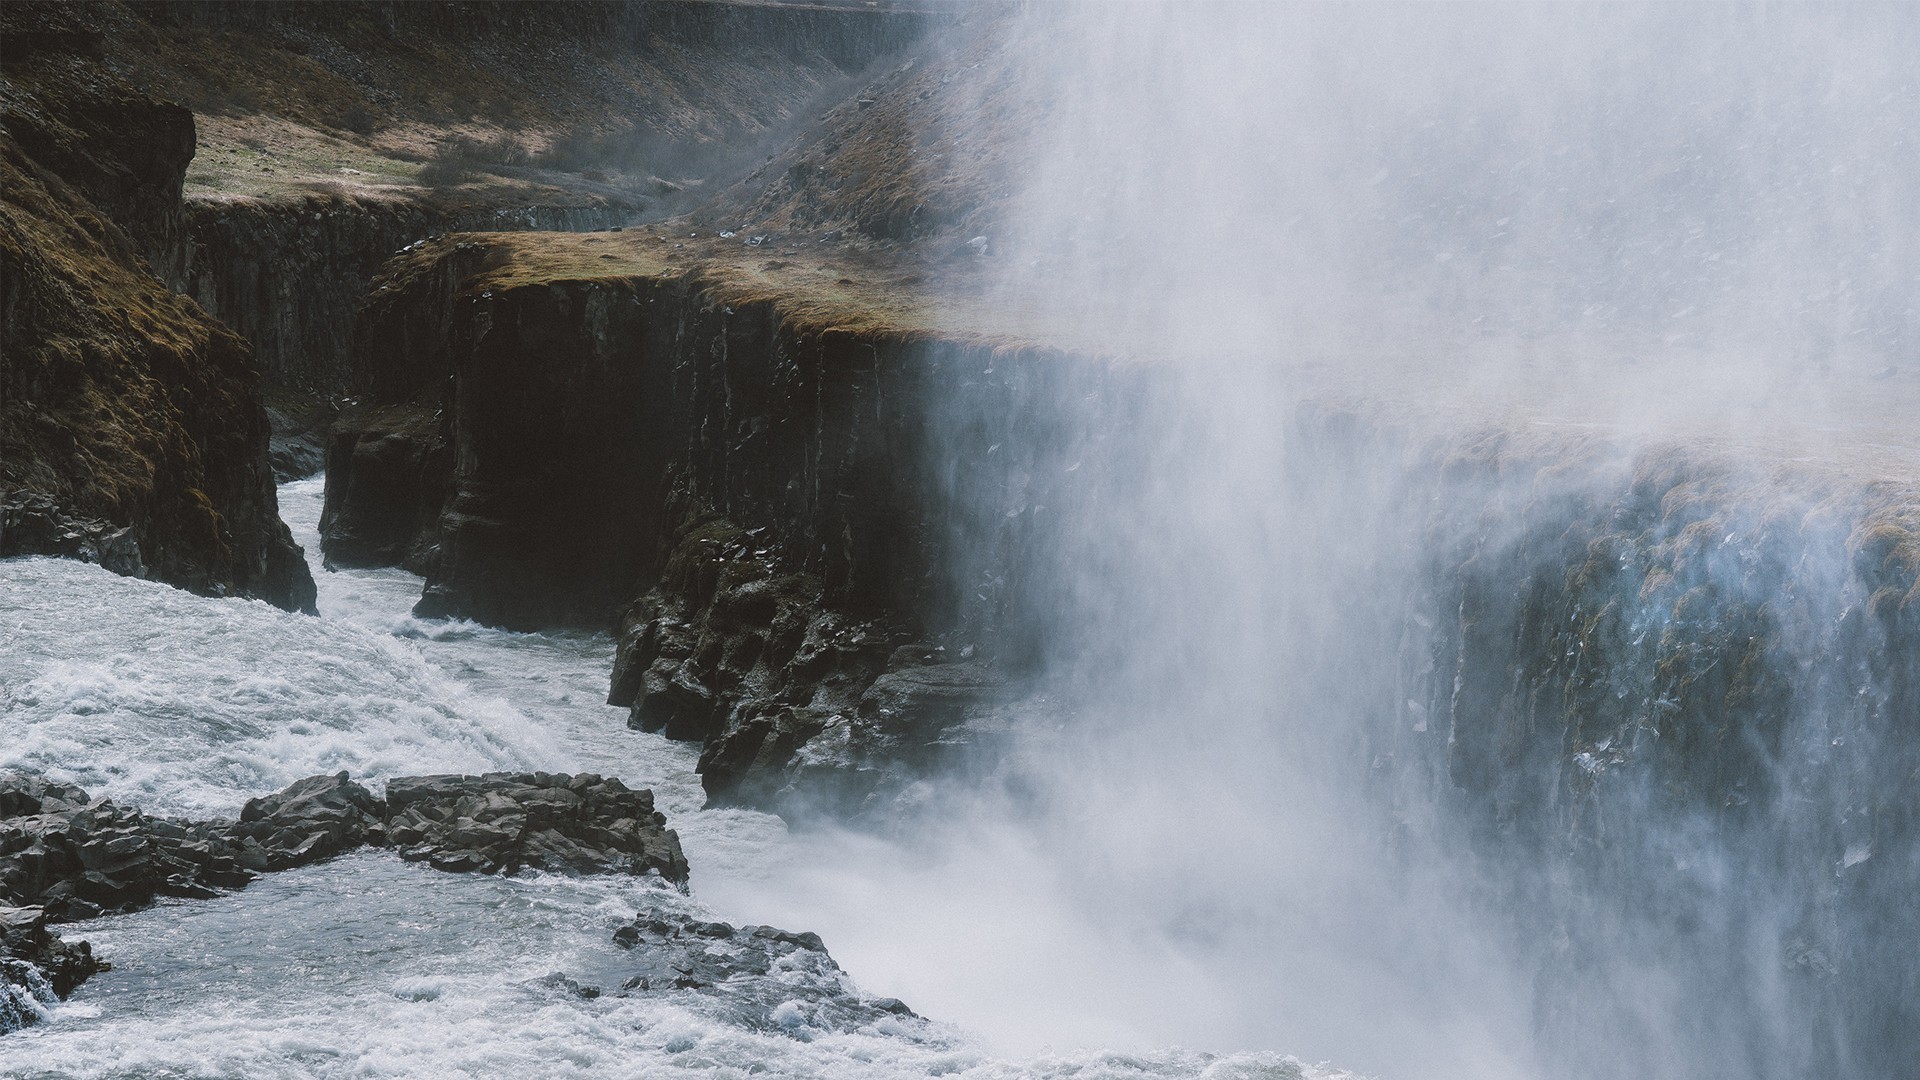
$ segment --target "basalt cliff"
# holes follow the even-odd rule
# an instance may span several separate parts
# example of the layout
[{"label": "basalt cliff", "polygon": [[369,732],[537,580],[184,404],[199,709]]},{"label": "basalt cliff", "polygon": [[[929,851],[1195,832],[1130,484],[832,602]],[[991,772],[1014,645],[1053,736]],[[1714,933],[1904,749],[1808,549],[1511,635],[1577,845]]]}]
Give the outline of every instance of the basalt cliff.
[{"label": "basalt cliff", "polygon": [[[314,103],[255,111],[285,126],[216,121],[202,188],[181,202],[197,117],[143,100],[142,142],[122,149],[38,90],[98,62],[83,30],[8,47],[6,467],[9,551],[65,545],[190,587],[301,603],[303,566],[274,515],[259,372],[324,446],[323,554],[330,567],[403,566],[424,578],[416,614],[524,630],[588,627],[618,637],[607,697],[637,730],[697,743],[709,801],[882,828],[925,797],[929,777],[1018,785],[1009,752],[1031,730],[1073,723],[1049,674],[1114,675],[1113,639],[1155,618],[1207,618],[1127,594],[1125,566],[1206,558],[1149,544],[1168,427],[1147,420],[1190,389],[1169,361],[1028,320],[992,283],[1009,173],[1003,142],[921,140],[968,130],[1006,60],[988,32],[936,49],[915,44],[953,12],[680,4],[493,8],[475,33],[404,5],[370,4],[333,23],[304,6],[279,30],[202,5],[168,5],[138,33],[282,54]],[[1920,878],[1920,499],[1911,459],[1867,443],[1814,456],[1692,432],[1657,438],[1535,412],[1497,416],[1338,385],[1302,367],[1271,422],[1277,464],[1251,495],[1289,506],[1302,534],[1357,539],[1291,569],[1328,640],[1383,643],[1365,659],[1298,643],[1296,695],[1351,721],[1341,743],[1380,798],[1372,834],[1390,851],[1415,839],[1487,871],[1485,901],[1538,972],[1535,1025],[1571,1061],[1596,1031],[1666,1030],[1639,1011],[1685,1002],[1754,1058],[1797,1047],[1792,1068],[1892,1075],[1916,1053],[1920,975],[1880,942],[1920,940],[1911,895]],[[497,107],[471,140],[407,162],[436,97],[415,63],[354,75],[382,33],[496,57],[502,34],[523,29],[555,56],[585,27],[628,46],[618,87],[561,63],[581,94],[562,102],[490,68],[486,95],[527,98],[524,114]],[[1625,926],[1712,959],[1653,1005],[1585,979]],[[308,160],[355,161],[347,188],[218,190]],[[635,104],[660,105],[637,155],[615,153],[581,113]],[[1747,1002],[1714,1002],[1694,991],[1758,981],[1779,1007],[1760,1031]],[[807,943],[730,928],[712,935],[785,955]],[[637,920],[622,944],[709,932]],[[406,182],[368,182],[378,163],[406,162]],[[698,94],[632,90],[668,73]],[[1171,437],[1204,445],[1199,422]]]},{"label": "basalt cliff", "polygon": [[194,150],[195,119],[184,107],[156,102],[97,68],[85,29],[15,6],[5,16],[4,216],[4,353],[0,376],[0,553],[65,554],[205,593],[255,596],[291,609],[311,609],[315,590],[304,562],[278,514],[258,372],[249,344],[160,281],[145,255],[164,248],[179,229],[183,175]]},{"label": "basalt cliff", "polygon": [[[1063,657],[1097,672],[1100,642],[1051,617],[1090,604],[1084,531],[1139,503],[1154,448],[1137,418],[1170,388],[1154,366],[930,326],[912,310],[852,303],[897,281],[813,236],[708,238],[645,229],[575,236],[446,236],[395,258],[375,285],[354,335],[355,394],[330,447],[325,542],[330,559],[415,566],[427,579],[417,612],[511,626],[602,625],[621,635],[609,696],[635,728],[704,743],[700,766],[711,801],[883,823],[911,804],[929,775],[992,777],[1012,730],[1052,708],[1041,672]],[[1757,937],[1784,971],[1810,1040],[1898,1055],[1913,973],[1868,943],[1920,930],[1884,922],[1915,882],[1914,725],[1920,714],[1920,527],[1912,484],[1861,470],[1760,459],[1693,446],[1426,424],[1364,406],[1304,398],[1287,418],[1282,497],[1387,556],[1325,566],[1329,637],[1399,642],[1395,681],[1355,679],[1344,658],[1299,693],[1369,719],[1351,735],[1392,799],[1380,835],[1415,832],[1501,867],[1516,934],[1545,970],[1582,970],[1618,919],[1683,917],[1702,952],[1734,956],[1715,979],[1743,971]],[[1574,1048],[1589,1010],[1617,1007],[1610,990],[1546,980],[1540,1022]],[[1676,834],[1717,837],[1713,865],[1676,865]],[[1764,927],[1713,915],[1757,889],[1769,897]],[[1336,491],[1326,484],[1354,462],[1374,462],[1384,486]],[[805,242],[837,278],[781,273]]]}]

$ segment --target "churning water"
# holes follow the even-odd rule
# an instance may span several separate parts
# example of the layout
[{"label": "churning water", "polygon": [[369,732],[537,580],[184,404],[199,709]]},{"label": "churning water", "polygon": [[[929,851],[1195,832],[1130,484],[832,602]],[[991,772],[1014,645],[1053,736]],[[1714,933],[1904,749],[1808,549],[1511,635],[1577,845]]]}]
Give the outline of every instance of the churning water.
[{"label": "churning water", "polygon": [[[914,923],[898,911],[925,897],[886,895],[887,879],[850,865],[874,854],[853,838],[789,836],[779,818],[744,810],[702,810],[693,748],[629,731],[602,699],[613,647],[605,635],[517,634],[408,616],[420,580],[393,570],[316,572],[321,619],[286,614],[256,601],[206,599],[63,560],[0,561],[0,707],[7,719],[0,768],[34,770],[160,814],[231,815],[245,799],[313,774],[344,769],[371,783],[399,774],[497,769],[602,772],[653,788],[694,865],[692,897],[636,879],[451,876],[371,851],[268,877],[211,902],[175,902],[73,928],[114,964],[39,1025],[0,1041],[0,1073],[10,1078],[632,1076],[1296,1077],[1333,1075],[1270,1052],[1227,1056],[1181,1050],[1072,1051],[1075,1022],[1063,1019],[1058,1051],[1007,1061],[985,1037],[943,1024],[894,1018],[855,1032],[749,1030],[730,1021],[714,999],[604,996],[589,1000],[539,982],[552,971],[610,988],[625,975],[611,930],[648,906],[820,930],[851,973],[874,960],[873,993],[931,992],[908,1003],[939,1017],[938,1003],[993,996],[967,979],[963,953],[1017,951],[1051,929],[1037,916],[1022,932],[980,923],[974,940],[954,942],[952,920]],[[309,552],[315,552],[321,480],[283,487],[282,510]],[[1133,978],[1165,995],[1179,988],[1144,971]],[[1009,856],[998,865],[1008,875],[1037,869]],[[943,956],[956,962],[913,975],[914,964]]]}]

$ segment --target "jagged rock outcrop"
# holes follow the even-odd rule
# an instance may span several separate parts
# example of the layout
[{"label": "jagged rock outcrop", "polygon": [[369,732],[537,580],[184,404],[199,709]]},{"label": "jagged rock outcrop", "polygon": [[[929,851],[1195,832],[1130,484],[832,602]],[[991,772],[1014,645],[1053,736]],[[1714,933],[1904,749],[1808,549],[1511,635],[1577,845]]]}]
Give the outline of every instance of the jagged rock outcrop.
[{"label": "jagged rock outcrop", "polygon": [[689,871],[676,834],[665,826],[665,816],[654,810],[651,791],[627,789],[618,779],[589,774],[498,773],[481,776],[433,776],[396,778],[387,784],[388,833],[403,858],[454,872],[516,873],[524,868],[575,873],[651,874],[684,884]]},{"label": "jagged rock outcrop", "polygon": [[158,896],[206,897],[221,889],[242,887],[269,864],[266,852],[257,846],[235,844],[222,823],[195,823],[153,818],[105,799],[92,799],[83,789],[32,777],[0,776],[0,903],[43,908],[54,921],[71,921],[146,907]]},{"label": "jagged rock outcrop", "polygon": [[115,526],[107,521],[76,519],[68,516],[51,496],[21,491],[0,495],[0,558],[23,555],[48,555],[97,564],[115,573],[138,578],[148,576],[132,526]]},{"label": "jagged rock outcrop", "polygon": [[95,959],[87,942],[67,943],[48,929],[46,914],[41,908],[0,906],[0,1036],[40,1021],[47,1006],[70,995],[79,984],[108,966]]},{"label": "jagged rock outcrop", "polygon": [[916,1015],[905,1004],[894,998],[869,998],[859,993],[828,953],[818,935],[754,925],[738,927],[657,909],[643,912],[614,932],[613,941],[632,955],[628,966],[637,969],[623,980],[614,995],[692,993],[717,1001],[728,1024],[752,1031],[770,1031],[808,1038],[821,1033],[850,1031],[888,1020],[913,1019]]},{"label": "jagged rock outcrop", "polygon": [[452,487],[452,459],[438,411],[412,407],[366,408],[351,405],[338,416],[327,450],[325,495],[321,523],[322,549],[329,568],[399,565],[421,574],[431,566],[438,549],[437,524]]},{"label": "jagged rock outcrop", "polygon": [[1003,706],[1014,697],[1004,677],[882,620],[856,618],[821,602],[824,587],[813,575],[785,573],[754,534],[710,513],[693,517],[682,527],[659,584],[628,611],[618,643],[608,703],[630,708],[629,727],[705,744],[698,767],[713,802],[808,811],[849,818],[877,810],[924,775],[990,754],[1005,722]]},{"label": "jagged rock outcrop", "polygon": [[287,869],[329,858],[366,844],[383,845],[388,842],[386,805],[343,772],[301,780],[277,793],[249,800],[242,808],[238,821],[227,828],[226,835],[240,845],[250,861],[269,871]]},{"label": "jagged rock outcrop", "polygon": [[575,874],[614,873],[654,876],[684,887],[689,869],[676,834],[653,807],[652,794],[594,774],[507,773],[402,777],[391,780],[383,800],[341,773],[301,780],[276,793],[247,801],[236,821],[181,821],[150,817],[70,785],[31,776],[0,775],[0,1035],[27,1025],[86,978],[104,968],[84,942],[69,944],[51,934],[46,925],[136,910],[163,896],[205,898],[247,885],[257,874],[308,865],[363,846],[394,846],[402,858],[449,872],[515,873],[533,869]]},{"label": "jagged rock outcrop", "polygon": [[[461,616],[512,627],[610,623],[626,607],[612,701],[631,706],[634,726],[709,743],[703,769],[714,797],[766,806],[798,791],[797,770],[838,778],[823,806],[860,808],[990,729],[1007,685],[1039,661],[1035,628],[1018,617],[1058,588],[1034,575],[1029,524],[1091,477],[1046,414],[1049,402],[1080,380],[1097,387],[1103,365],[1050,353],[892,333],[811,328],[774,298],[734,296],[726,282],[664,272],[665,236],[628,233],[578,237],[443,237],[402,254],[376,283],[355,333],[356,405],[343,415],[331,453],[322,549],[336,562],[400,562],[423,569],[428,580],[417,614]],[[954,665],[937,676],[900,674],[905,646]],[[829,736],[803,764],[798,747]]]},{"label": "jagged rock outcrop", "polygon": [[390,780],[386,799],[377,798],[343,772],[304,779],[275,794],[249,800],[234,821],[181,821],[151,817],[69,786],[29,776],[0,775],[0,903],[43,907],[56,922],[144,908],[160,895],[199,898],[246,885],[256,874],[308,865],[366,845],[397,847],[402,857],[456,872],[514,873],[526,868],[575,873],[651,874],[683,883],[689,870],[676,835],[653,807],[651,791],[629,789],[615,777],[540,773],[403,777]]},{"label": "jagged rock outcrop", "polygon": [[[303,558],[277,513],[257,371],[245,343],[154,277],[140,253],[167,242],[193,140],[193,118],[182,109],[134,94],[81,51],[51,46],[8,61],[0,82],[5,107],[0,116],[0,181],[7,191],[0,218],[0,491],[51,500],[55,517],[125,529],[138,554],[115,562],[196,592],[260,597],[290,610],[311,610],[315,592]],[[10,4],[0,31],[9,35],[41,9]]]}]

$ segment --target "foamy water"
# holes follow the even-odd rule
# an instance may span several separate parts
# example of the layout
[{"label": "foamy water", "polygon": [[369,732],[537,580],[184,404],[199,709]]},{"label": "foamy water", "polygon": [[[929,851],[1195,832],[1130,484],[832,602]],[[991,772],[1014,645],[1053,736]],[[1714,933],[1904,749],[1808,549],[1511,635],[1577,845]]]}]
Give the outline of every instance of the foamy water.
[{"label": "foamy water", "polygon": [[[791,837],[780,819],[746,810],[702,810],[694,747],[626,730],[622,711],[603,704],[613,645],[607,635],[518,634],[408,615],[421,581],[394,570],[327,573],[318,566],[316,534],[321,484],[313,479],[282,488],[283,511],[314,563],[321,618],[288,615],[260,602],[206,599],[75,563],[38,558],[0,561],[0,769],[29,769],[162,814],[231,815],[245,799],[307,776],[344,769],[374,786],[397,774],[498,769],[602,772],[651,789],[683,839],[693,870],[691,897],[634,879],[449,876],[372,851],[261,879],[246,890],[206,902],[177,902],[72,928],[115,966],[52,1010],[50,1022],[0,1040],[0,1074],[10,1078],[545,1077],[1134,1077],[1278,1078],[1336,1075],[1270,1052],[1223,1055],[1183,1050],[1134,1050],[1123,1018],[1090,1024],[1101,1003],[1059,1001],[1061,1048],[1110,1029],[1127,1048],[995,1056],[1008,1043],[947,1024],[889,1018],[861,1031],[770,1033],[738,1028],[701,998],[577,997],[538,982],[552,971],[611,989],[626,974],[610,933],[639,909],[663,905],[726,919],[819,930],[856,980],[864,955],[882,975],[859,985],[938,1016],[937,1002],[990,1000],[1005,963],[983,962],[970,980],[967,955],[1027,954],[1087,965],[1005,990],[1010,1001],[1031,1003],[1036,992],[1070,994],[1124,959],[1082,942],[1063,955],[1044,914],[1011,932],[1002,912],[980,922],[981,937],[958,941],[951,907],[916,923],[912,906],[938,897],[884,892],[902,879],[870,869],[895,854],[843,836]],[[1145,1001],[1180,987],[1136,971]],[[924,865],[902,876],[937,887],[941,876]],[[1045,868],[1015,861],[1006,871],[1038,877]]]}]

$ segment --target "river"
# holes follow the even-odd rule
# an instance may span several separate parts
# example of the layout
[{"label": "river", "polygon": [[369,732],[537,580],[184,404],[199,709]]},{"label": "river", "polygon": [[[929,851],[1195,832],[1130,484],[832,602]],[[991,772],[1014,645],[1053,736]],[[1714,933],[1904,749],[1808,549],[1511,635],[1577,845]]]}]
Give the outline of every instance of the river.
[{"label": "river", "polygon": [[[791,835],[779,818],[749,810],[703,809],[694,747],[627,730],[622,712],[602,703],[614,645],[606,634],[521,634],[409,615],[421,581],[399,570],[323,571],[316,542],[322,483],[317,477],[281,488],[282,511],[313,563],[321,617],[293,616],[256,601],[204,598],[71,562],[33,558],[0,563],[0,703],[7,719],[0,768],[36,771],[157,814],[231,816],[245,799],[311,775],[344,769],[373,786],[400,774],[515,769],[605,773],[653,790],[693,865],[691,895],[638,879],[448,875],[371,850],[263,878],[245,890],[207,901],[164,901],[149,910],[68,928],[112,963],[41,1024],[0,1041],[0,1075],[25,1078],[564,1077],[693,1076],[1262,1077],[1337,1076],[1270,1051],[1224,1055],[1137,1045],[1156,1033],[1092,991],[1133,958],[1029,906],[1046,869],[1017,851],[995,849],[993,862],[1020,883],[953,882],[983,860],[912,859],[884,840],[825,832]],[[818,930],[865,991],[902,996],[928,1015],[980,1024],[980,1028],[899,1019],[852,1031],[759,1032],[729,1022],[721,1000],[690,995],[575,997],[538,981],[552,971],[611,988],[622,975],[610,931],[640,909],[662,906],[705,916]],[[1176,978],[1138,973],[1131,1008],[1146,1016],[1156,999],[1191,991]],[[1011,920],[979,898],[970,913],[950,899],[998,894],[1035,914]],[[1036,997],[1073,994],[1047,1010],[1035,1015]],[[1106,1036],[1112,1049],[1073,1049]]]}]

